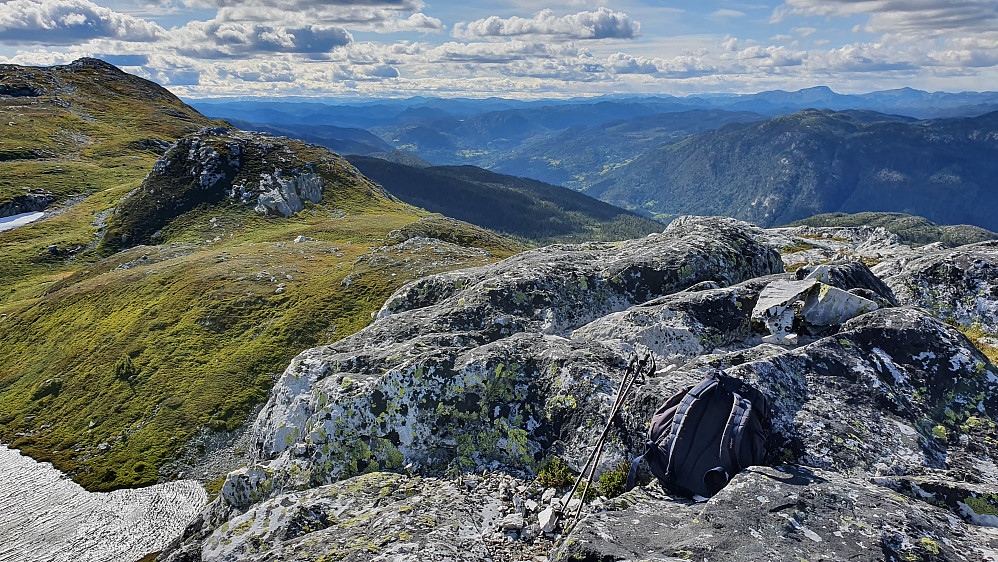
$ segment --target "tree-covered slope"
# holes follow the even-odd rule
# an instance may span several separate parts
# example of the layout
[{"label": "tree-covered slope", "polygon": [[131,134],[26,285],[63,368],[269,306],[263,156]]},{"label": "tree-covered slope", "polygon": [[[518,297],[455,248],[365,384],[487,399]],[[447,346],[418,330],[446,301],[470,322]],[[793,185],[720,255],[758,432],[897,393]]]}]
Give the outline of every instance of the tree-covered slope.
[{"label": "tree-covered slope", "polygon": [[442,166],[419,168],[368,157],[350,156],[350,162],[366,175],[383,186],[392,194],[410,204],[516,237],[534,244],[570,241],[601,240],[621,240],[661,231],[664,225],[566,188],[548,184],[534,180],[495,173],[472,166]]},{"label": "tree-covered slope", "polygon": [[663,216],[687,213],[729,215],[769,226],[828,212],[892,211],[921,216],[941,224],[971,224],[990,229],[998,229],[998,218],[991,207],[980,202],[998,200],[998,111],[978,117],[919,121],[867,112],[805,111],[757,123],[730,125],[651,150],[610,174],[588,192],[606,202]]}]

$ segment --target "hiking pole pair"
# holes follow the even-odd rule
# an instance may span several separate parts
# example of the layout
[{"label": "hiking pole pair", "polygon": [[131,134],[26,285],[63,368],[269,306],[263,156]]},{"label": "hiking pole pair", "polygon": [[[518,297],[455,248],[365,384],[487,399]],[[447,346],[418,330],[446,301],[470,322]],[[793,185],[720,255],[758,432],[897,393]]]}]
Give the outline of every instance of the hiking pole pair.
[{"label": "hiking pole pair", "polygon": [[572,526],[578,521],[585,501],[585,497],[591,486],[605,442],[614,419],[622,407],[627,395],[640,375],[643,380],[645,373],[655,373],[655,363],[654,358],[650,352],[644,352],[639,359],[637,354],[632,355],[626,369],[609,414],[606,425],[597,441],[597,445],[594,449],[576,480],[572,488],[564,499],[564,503],[566,507],[578,488],[588,469],[588,475],[584,492],[572,522]]}]

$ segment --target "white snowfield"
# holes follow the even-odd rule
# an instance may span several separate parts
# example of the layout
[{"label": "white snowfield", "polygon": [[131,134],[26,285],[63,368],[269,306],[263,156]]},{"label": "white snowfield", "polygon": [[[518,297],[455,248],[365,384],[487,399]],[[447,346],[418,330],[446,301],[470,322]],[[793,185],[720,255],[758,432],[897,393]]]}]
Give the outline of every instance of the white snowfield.
[{"label": "white snowfield", "polygon": [[40,463],[0,444],[0,561],[133,562],[150,553],[161,550],[178,537],[208,500],[205,488],[195,481],[175,481],[143,488],[102,493],[89,493],[49,463]]},{"label": "white snowfield", "polygon": [[18,227],[40,219],[45,215],[41,212],[29,212],[5,217],[0,217],[0,232]]}]

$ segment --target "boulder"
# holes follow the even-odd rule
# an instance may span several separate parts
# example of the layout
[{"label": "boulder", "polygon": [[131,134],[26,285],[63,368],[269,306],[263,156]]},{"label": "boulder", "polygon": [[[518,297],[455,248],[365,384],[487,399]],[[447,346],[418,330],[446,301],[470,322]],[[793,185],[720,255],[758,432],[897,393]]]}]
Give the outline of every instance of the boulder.
[{"label": "boulder", "polygon": [[835,260],[818,265],[800,268],[795,273],[798,279],[813,279],[825,284],[848,291],[860,289],[874,293],[880,306],[897,306],[898,303],[891,289],[870,270],[867,266],[860,262],[847,260]]},{"label": "boulder", "polygon": [[774,343],[796,343],[798,327],[814,333],[818,333],[829,327],[837,326],[850,319],[877,309],[878,305],[874,302],[861,296],[821,282],[817,278],[809,276],[801,280],[776,279],[768,283],[761,293],[751,315],[752,320],[765,324],[771,335],[770,340]]},{"label": "boulder", "polygon": [[875,266],[874,272],[890,286],[900,302],[907,305],[921,307],[942,319],[951,320],[965,327],[978,326],[984,331],[993,334],[998,334],[998,241],[989,241],[950,249],[943,249],[890,260]]}]

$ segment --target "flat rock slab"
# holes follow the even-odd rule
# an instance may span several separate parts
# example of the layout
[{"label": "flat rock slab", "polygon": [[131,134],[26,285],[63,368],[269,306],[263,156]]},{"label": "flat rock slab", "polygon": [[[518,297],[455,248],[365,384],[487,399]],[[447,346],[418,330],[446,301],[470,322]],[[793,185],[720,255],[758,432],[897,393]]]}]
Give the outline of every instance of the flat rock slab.
[{"label": "flat rock slab", "polygon": [[612,511],[593,514],[581,521],[554,551],[552,559],[610,562],[620,560],[727,560],[750,561],[937,560],[985,562],[998,560],[998,535],[986,528],[969,525],[940,508],[901,496],[864,479],[847,479],[841,474],[794,466],[774,468],[756,466],[736,476],[729,485],[706,503],[698,504],[664,495],[654,484],[619,497]]},{"label": "flat rock slab", "polygon": [[47,463],[40,463],[0,444],[0,560],[16,560],[20,562],[48,561],[99,562],[111,560],[136,560],[150,553],[165,549],[197,515],[208,499],[204,488],[195,481],[176,481],[140,489],[120,490],[108,493],[90,493]]}]

